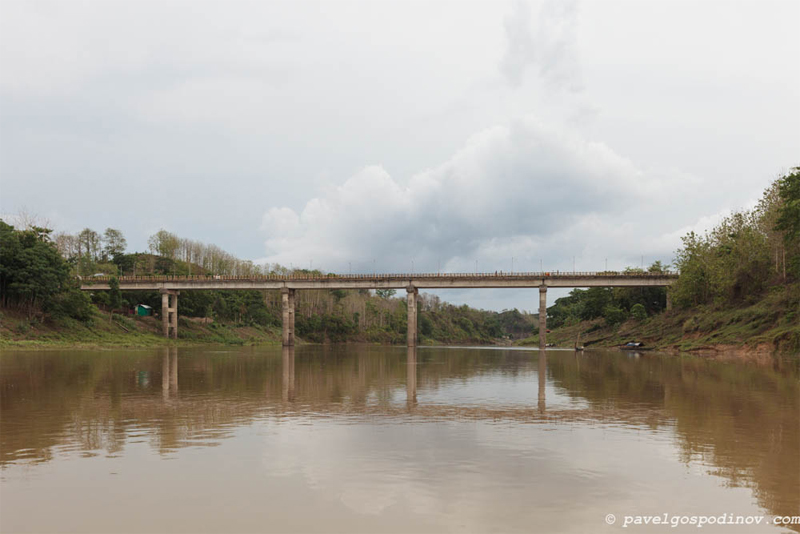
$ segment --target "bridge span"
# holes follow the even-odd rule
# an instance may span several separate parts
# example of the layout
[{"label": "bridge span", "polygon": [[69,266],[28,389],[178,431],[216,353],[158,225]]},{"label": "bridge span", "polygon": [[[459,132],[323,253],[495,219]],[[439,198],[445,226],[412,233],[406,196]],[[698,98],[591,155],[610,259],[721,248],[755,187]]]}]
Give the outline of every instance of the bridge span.
[{"label": "bridge span", "polygon": [[[385,289],[406,290],[408,306],[407,344],[410,348],[417,345],[417,303],[419,289],[486,288],[539,288],[539,344],[542,349],[546,346],[546,295],[548,288],[609,287],[667,287],[674,283],[679,274],[672,272],[647,273],[643,272],[557,272],[433,273],[369,274],[325,274],[303,273],[284,275],[228,276],[215,275],[189,276],[118,276],[120,289],[124,291],[140,290],[159,291],[162,296],[162,320],[164,336],[177,338],[177,309],[179,292],[186,290],[279,290],[282,294],[283,346],[293,346],[295,339],[295,293],[299,290],[340,289]],[[109,290],[110,276],[81,278],[81,289],[87,291]],[[670,292],[667,296],[667,309],[671,307]]]}]

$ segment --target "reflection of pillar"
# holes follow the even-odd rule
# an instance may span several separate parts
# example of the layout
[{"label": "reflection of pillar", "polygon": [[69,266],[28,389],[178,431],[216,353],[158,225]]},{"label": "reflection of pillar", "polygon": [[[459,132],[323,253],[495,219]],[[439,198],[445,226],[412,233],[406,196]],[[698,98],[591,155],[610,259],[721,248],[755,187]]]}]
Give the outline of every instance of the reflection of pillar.
[{"label": "reflection of pillar", "polygon": [[538,372],[538,410],[540,413],[544,413],[546,409],[546,397],[545,393],[547,366],[547,357],[546,350],[539,351]]},{"label": "reflection of pillar", "polygon": [[407,330],[407,347],[415,347],[417,344],[417,308],[418,292],[417,288],[410,284],[407,288],[407,307],[408,311]]},{"label": "reflection of pillar", "polygon": [[178,389],[178,351],[177,347],[172,347],[170,350],[170,389],[174,392],[172,393],[177,393]]},{"label": "reflection of pillar", "polygon": [[295,339],[294,341],[295,290],[287,288],[283,288],[281,291],[282,305],[282,343],[284,347],[294,346]]},{"label": "reflection of pillar", "polygon": [[173,339],[177,339],[178,323],[178,298],[179,292],[175,291],[170,294],[170,299],[171,303],[170,308],[170,318],[171,336]]},{"label": "reflection of pillar", "polygon": [[162,290],[161,294],[162,300],[162,307],[161,311],[162,323],[162,328],[164,336],[168,338],[169,336],[169,295],[166,290]]},{"label": "reflection of pillar", "polygon": [[294,401],[295,393],[295,358],[294,347],[288,346],[284,346],[282,353],[282,398],[284,402],[290,402]]},{"label": "reflection of pillar", "polygon": [[162,365],[162,396],[166,401],[169,397],[170,366],[169,357],[169,351],[166,347],[163,352]]},{"label": "reflection of pillar", "polygon": [[408,347],[407,352],[407,381],[406,385],[407,395],[407,404],[409,407],[417,405],[417,356],[415,347]]},{"label": "reflection of pillar", "polygon": [[539,349],[544,350],[546,346],[546,316],[547,310],[546,299],[547,287],[543,285],[539,287]]},{"label": "reflection of pillar", "polygon": [[173,396],[178,392],[178,372],[177,347],[164,347],[162,363],[162,395],[165,400],[169,399],[171,391]]}]

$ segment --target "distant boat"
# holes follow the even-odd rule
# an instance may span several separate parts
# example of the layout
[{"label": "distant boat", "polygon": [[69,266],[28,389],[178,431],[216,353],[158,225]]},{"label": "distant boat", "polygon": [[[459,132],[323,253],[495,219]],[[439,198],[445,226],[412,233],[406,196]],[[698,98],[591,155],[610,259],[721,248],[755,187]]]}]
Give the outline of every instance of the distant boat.
[{"label": "distant boat", "polygon": [[654,350],[649,347],[645,347],[645,344],[641,342],[634,342],[632,341],[625,344],[619,346],[619,349],[624,350],[631,350],[635,349],[639,351],[643,351]]},{"label": "distant boat", "polygon": [[579,345],[581,334],[579,331],[574,347],[575,351],[582,351],[584,350],[584,346],[583,345]]}]

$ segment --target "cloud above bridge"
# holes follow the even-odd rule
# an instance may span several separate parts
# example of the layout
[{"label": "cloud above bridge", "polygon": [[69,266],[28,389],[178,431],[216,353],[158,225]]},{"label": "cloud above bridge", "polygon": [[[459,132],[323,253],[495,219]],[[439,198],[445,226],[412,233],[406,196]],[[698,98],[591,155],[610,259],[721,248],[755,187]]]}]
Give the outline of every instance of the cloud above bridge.
[{"label": "cloud above bridge", "polygon": [[516,270],[539,270],[540,261],[547,269],[572,269],[571,257],[580,256],[583,269],[600,269],[603,254],[618,257],[622,249],[648,254],[648,261],[667,258],[676,242],[651,244],[653,229],[642,230],[643,212],[667,208],[678,190],[697,184],[697,180],[678,174],[645,172],[604,144],[587,140],[571,131],[546,125],[531,116],[474,134],[447,162],[420,172],[403,184],[378,165],[368,166],[345,181],[308,201],[299,213],[287,207],[273,207],[262,217],[269,262],[305,267],[310,263],[332,271],[370,272],[374,266],[379,270],[429,272],[438,270],[473,271],[477,259],[479,271],[510,270],[513,256]]}]

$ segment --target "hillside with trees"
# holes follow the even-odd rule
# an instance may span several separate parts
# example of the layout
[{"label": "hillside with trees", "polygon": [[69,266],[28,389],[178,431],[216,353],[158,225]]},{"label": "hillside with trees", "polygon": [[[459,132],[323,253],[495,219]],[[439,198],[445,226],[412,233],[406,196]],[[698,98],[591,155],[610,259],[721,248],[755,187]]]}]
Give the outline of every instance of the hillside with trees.
[{"label": "hillside with trees", "polygon": [[[121,292],[115,277],[123,275],[201,275],[324,274],[319,271],[292,269],[276,264],[261,266],[239,259],[216,246],[201,243],[161,230],[148,239],[148,252],[127,253],[125,236],[119,230],[108,228],[102,233],[86,228],[77,234],[54,233],[50,230],[34,226],[20,230],[1,222],[3,252],[0,279],[3,288],[4,332],[11,339],[41,338],[55,340],[62,339],[58,329],[85,332],[89,339],[97,329],[122,334],[130,331],[159,335],[159,323],[155,319],[131,316],[132,307],[140,303],[160,311],[161,295],[151,291]],[[346,342],[405,343],[407,324],[406,300],[395,295],[394,290],[306,290],[297,293],[296,326],[299,339],[311,342]],[[278,340],[281,321],[280,294],[275,291],[224,291],[198,290],[182,292],[179,307],[179,337],[189,341],[240,342],[274,342]],[[527,337],[536,331],[534,315],[513,310],[495,312],[448,304],[435,295],[421,294],[418,330],[422,343],[443,343],[482,344]],[[78,280],[98,274],[112,275],[112,291],[82,292],[76,288]],[[13,318],[16,322],[12,328],[7,327]]]},{"label": "hillside with trees", "polygon": [[[676,253],[675,267],[681,274],[670,290],[674,310],[665,313],[667,292],[663,289],[596,288],[572,291],[569,296],[558,300],[548,310],[548,326],[554,330],[548,340],[563,345],[572,346],[580,339],[583,344],[616,345],[631,341],[640,341],[652,346],[692,349],[748,345],[754,347],[800,352],[800,168],[794,168],[769,186],[754,209],[733,212],[703,236],[690,231],[682,240],[682,246]],[[649,270],[659,270],[663,267],[656,262]],[[537,342],[535,337],[525,343]]]}]

